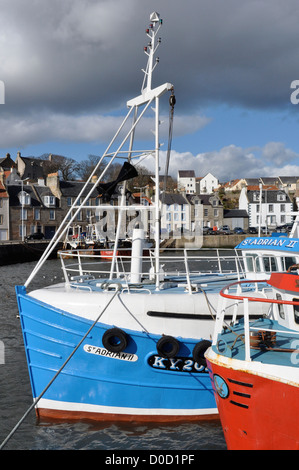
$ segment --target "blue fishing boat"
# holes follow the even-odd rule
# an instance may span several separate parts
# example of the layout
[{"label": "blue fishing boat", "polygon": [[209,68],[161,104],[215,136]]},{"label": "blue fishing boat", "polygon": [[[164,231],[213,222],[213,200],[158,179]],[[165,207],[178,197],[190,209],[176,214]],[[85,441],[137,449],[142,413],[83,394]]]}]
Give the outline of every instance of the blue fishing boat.
[{"label": "blue fishing boat", "polygon": [[[157,35],[162,25],[162,19],[155,11],[150,18],[151,23],[146,31],[150,41],[144,52],[148,57],[141,94],[127,102],[128,113],[86,184],[91,181],[104,158],[110,160],[105,169],[94,184],[102,195],[101,210],[112,209],[109,200],[117,185],[122,184],[123,188],[117,208],[119,214],[115,237],[115,248],[108,272],[103,274],[99,255],[94,249],[91,254],[76,250],[61,251],[60,255],[65,280],[61,283],[30,291],[28,286],[38,274],[57,242],[64,237],[80,209],[85,206],[89,196],[83,197],[79,194],[64,221],[24,285],[16,287],[17,298],[35,408],[38,416],[65,419],[86,419],[141,421],[168,421],[205,419],[217,416],[217,409],[203,354],[209,345],[213,327],[213,317],[209,311],[209,302],[205,299],[206,311],[201,311],[199,299],[204,297],[199,283],[213,281],[214,274],[192,276],[184,256],[184,273],[166,271],[162,263],[159,246],[160,236],[160,191],[157,183],[153,208],[155,246],[148,260],[143,256],[145,231],[139,222],[134,228],[132,238],[132,251],[129,258],[130,270],[123,267],[127,261],[117,255],[117,241],[120,237],[122,213],[126,210],[125,189],[126,181],[137,174],[133,160],[147,155],[155,160],[155,179],[159,181],[160,124],[159,106],[162,96],[169,93],[170,116],[175,103],[172,83],[165,83],[155,88],[152,87],[152,74],[156,65],[155,54],[160,41]],[[138,151],[133,147],[135,131],[146,112],[151,113],[154,132],[154,149]],[[101,184],[104,173],[116,158],[126,159],[119,177],[111,184]],[[127,122],[132,118],[132,124],[123,141],[115,151],[111,149]],[[222,282],[227,281],[227,275],[221,273]]]},{"label": "blue fishing boat", "polygon": [[[208,272],[203,271],[200,257],[186,254],[171,256],[160,252],[160,220],[161,198],[159,183],[155,189],[155,199],[151,207],[129,206],[141,214],[146,210],[151,209],[155,242],[148,257],[144,256],[146,228],[140,217],[132,229],[132,246],[130,256],[119,256],[117,243],[124,235],[122,222],[126,209],[126,181],[137,174],[135,162],[145,158],[155,159],[155,181],[160,182],[160,100],[169,94],[170,122],[171,127],[175,101],[173,84],[168,83],[152,88],[153,70],[159,62],[154,58],[161,39],[157,38],[163,21],[155,11],[150,18],[151,23],[146,31],[150,43],[144,48],[147,60],[141,94],[127,102],[128,112],[121,125],[39,261],[24,284],[16,287],[17,298],[35,410],[38,416],[44,418],[140,421],[173,421],[217,418],[218,412],[204,354],[211,343],[220,290],[229,282],[251,279],[252,272],[269,276],[279,265],[277,260],[286,258],[288,250],[293,261],[299,263],[295,241],[266,243],[251,238],[240,247],[244,254],[225,259],[221,256],[214,259],[217,266]],[[111,208],[118,211],[117,224],[113,239],[114,247],[109,266],[103,262],[102,254],[96,250],[61,250],[60,256],[64,282],[30,290],[31,281],[37,276],[59,241],[64,239],[81,208],[107,211],[111,210],[110,198],[118,185],[122,187],[117,206]],[[144,118],[149,119],[149,114],[151,119],[150,128],[154,130],[154,144],[151,150],[135,150],[135,132]],[[116,159],[125,159],[124,164],[117,179],[110,183],[102,183],[106,171]],[[101,196],[101,206],[90,207],[88,199],[95,186]],[[264,296],[264,286],[258,293],[251,282],[244,288],[256,296]],[[109,161],[100,176],[95,176],[104,159]],[[229,306],[231,319],[235,318],[235,300]],[[91,191],[87,190],[90,181],[94,182]],[[130,119],[131,127],[123,133]],[[123,139],[119,145],[116,139]],[[259,247],[258,255],[254,250]]]}]

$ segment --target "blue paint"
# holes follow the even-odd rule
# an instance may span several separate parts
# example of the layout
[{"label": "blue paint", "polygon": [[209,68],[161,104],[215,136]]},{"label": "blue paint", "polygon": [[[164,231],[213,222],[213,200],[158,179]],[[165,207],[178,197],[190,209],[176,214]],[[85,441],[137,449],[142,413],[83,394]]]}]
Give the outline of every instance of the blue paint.
[{"label": "blue paint", "polygon": [[[157,354],[156,345],[160,336],[126,329],[129,340],[125,353],[135,360],[121,360],[101,352],[103,348],[102,339],[103,333],[112,325],[97,323],[66,366],[48,389],[43,398],[58,401],[112,407],[181,410],[217,409],[208,372],[205,368],[198,367],[196,372],[186,370],[180,371],[174,360],[170,369],[163,367],[152,367],[148,362],[148,358]],[[90,321],[47,305],[27,295],[24,287],[16,286],[22,328],[33,396],[38,397],[92,325]],[[180,345],[179,358],[184,357],[189,363],[182,365],[188,367],[192,361],[192,351],[197,341],[178,338]],[[167,361],[154,361],[155,365],[165,365]]]},{"label": "blue paint", "polygon": [[247,249],[254,250],[261,250],[282,251],[290,253],[297,253],[299,250],[299,239],[295,238],[279,237],[249,237],[244,240],[238,245],[234,248],[243,250]]}]

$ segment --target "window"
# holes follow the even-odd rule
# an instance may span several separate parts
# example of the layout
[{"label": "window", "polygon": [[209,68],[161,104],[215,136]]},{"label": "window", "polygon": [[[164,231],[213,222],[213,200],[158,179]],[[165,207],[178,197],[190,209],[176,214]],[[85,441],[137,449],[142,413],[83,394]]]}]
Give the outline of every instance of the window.
[{"label": "window", "polygon": [[55,197],[53,196],[44,196],[44,198],[43,198],[45,206],[49,207],[50,206],[55,206]]},{"label": "window", "polygon": [[270,257],[263,257],[264,267],[266,272],[273,272],[278,271],[277,261],[274,257],[268,256]]},{"label": "window", "polygon": [[22,226],[23,225],[19,225],[19,234],[20,238],[23,238],[23,235],[25,238],[26,234],[26,225]]},{"label": "window", "polygon": [[167,221],[171,221],[171,214],[169,211],[166,215],[166,219]]},{"label": "window", "polygon": [[34,220],[40,220],[40,208],[35,208],[34,211]]},{"label": "window", "polygon": [[181,213],[181,220],[184,221],[186,220],[186,214],[185,213]]},{"label": "window", "polygon": [[207,217],[208,215],[208,209],[204,209],[204,216]]},{"label": "window", "polygon": [[0,214],[0,225],[4,224],[3,223],[3,216],[4,215]]},{"label": "window", "polygon": [[274,208],[273,204],[269,204],[269,212],[274,212]]},{"label": "window", "polygon": [[[299,305],[295,305],[293,306],[294,308],[294,319],[296,324],[299,324]],[[299,299],[297,298],[293,298],[294,303],[295,302],[298,302],[299,304]]]},{"label": "window", "polygon": [[50,209],[49,214],[49,219],[51,220],[55,220],[55,211],[54,209]]},{"label": "window", "polygon": [[178,213],[174,213],[174,220],[177,221],[179,220]]},{"label": "window", "polygon": [[281,204],[280,206],[280,210],[281,212],[285,212],[286,210],[286,208],[285,204]]},{"label": "window", "polygon": [[19,200],[21,205],[30,205],[31,201],[31,197],[30,196],[27,192],[23,191],[22,190],[19,194]]},{"label": "window", "polygon": [[23,220],[27,220],[27,209],[22,208],[20,212],[20,219]]},{"label": "window", "polygon": [[[284,311],[283,304],[277,304],[278,310],[279,315],[281,319],[285,319],[285,315]],[[280,301],[282,300],[282,296],[280,294],[276,294],[276,299]]]},{"label": "window", "polygon": [[245,255],[247,270],[250,272],[261,272],[260,263],[260,261],[257,254],[251,253],[249,253]]},{"label": "window", "polygon": [[71,197],[67,197],[67,206],[69,206],[69,208],[72,204],[72,198]]},{"label": "window", "polygon": [[286,194],[281,192],[282,193],[278,193],[277,196],[277,201],[285,201],[286,199]]},{"label": "window", "polygon": [[287,271],[289,267],[297,263],[297,261],[295,257],[282,257],[282,267],[283,271]]}]

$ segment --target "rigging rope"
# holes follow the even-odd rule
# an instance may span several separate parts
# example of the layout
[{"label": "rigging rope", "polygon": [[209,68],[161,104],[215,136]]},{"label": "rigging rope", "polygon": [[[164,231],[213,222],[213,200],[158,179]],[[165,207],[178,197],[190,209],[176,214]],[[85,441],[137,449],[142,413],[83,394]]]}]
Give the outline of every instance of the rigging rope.
[{"label": "rigging rope", "polygon": [[165,196],[167,183],[168,174],[170,157],[172,141],[173,126],[174,108],[176,101],[176,99],[174,94],[174,90],[172,87],[171,92],[171,94],[169,98],[170,109],[169,110],[169,125],[168,142],[168,146],[166,159],[165,168],[164,179],[163,190],[162,199],[162,203],[164,203]]}]

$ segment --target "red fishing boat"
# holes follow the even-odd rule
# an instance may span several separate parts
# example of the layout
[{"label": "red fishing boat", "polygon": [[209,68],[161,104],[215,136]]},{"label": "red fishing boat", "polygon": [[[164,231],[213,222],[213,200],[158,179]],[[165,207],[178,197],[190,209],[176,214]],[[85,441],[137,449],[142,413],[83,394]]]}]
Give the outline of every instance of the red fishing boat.
[{"label": "red fishing boat", "polygon": [[[292,450],[299,449],[299,277],[299,265],[294,265],[286,273],[273,273],[267,283],[264,290],[265,298],[258,298],[245,292],[248,281],[231,284],[221,291],[221,300],[219,304],[215,330],[212,345],[206,353],[206,357],[225,438],[229,450]],[[235,302],[235,310],[242,307],[243,318],[232,325],[226,321],[227,305],[233,298]],[[269,313],[257,320],[249,322],[248,305],[254,301],[257,313],[262,303],[269,303]],[[256,284],[266,281],[255,281]]]}]

